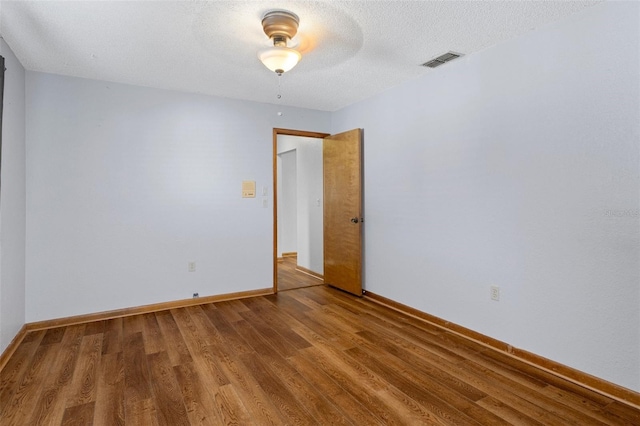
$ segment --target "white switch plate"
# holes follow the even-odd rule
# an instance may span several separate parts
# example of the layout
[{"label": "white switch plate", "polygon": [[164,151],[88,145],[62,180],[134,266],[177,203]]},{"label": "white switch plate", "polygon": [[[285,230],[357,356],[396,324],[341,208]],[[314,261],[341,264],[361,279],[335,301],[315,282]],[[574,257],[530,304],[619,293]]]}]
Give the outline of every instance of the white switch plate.
[{"label": "white switch plate", "polygon": [[262,195],[265,196],[268,194],[268,188],[267,186],[263,186],[262,189]]},{"label": "white switch plate", "polygon": [[189,262],[188,263],[188,271],[191,272],[195,272],[196,270],[196,262],[191,261]]},{"label": "white switch plate", "polygon": [[262,203],[263,208],[267,208],[268,206],[268,200],[267,198],[263,198]]}]

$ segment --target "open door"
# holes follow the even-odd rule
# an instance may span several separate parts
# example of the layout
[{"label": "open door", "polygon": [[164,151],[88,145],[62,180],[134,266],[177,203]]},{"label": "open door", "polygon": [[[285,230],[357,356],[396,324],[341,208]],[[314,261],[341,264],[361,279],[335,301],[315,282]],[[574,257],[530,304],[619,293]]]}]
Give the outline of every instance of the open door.
[{"label": "open door", "polygon": [[325,137],[323,145],[324,209],[324,277],[325,283],[358,296],[362,296],[362,168],[361,164],[362,144],[362,129],[355,129],[339,134]]}]

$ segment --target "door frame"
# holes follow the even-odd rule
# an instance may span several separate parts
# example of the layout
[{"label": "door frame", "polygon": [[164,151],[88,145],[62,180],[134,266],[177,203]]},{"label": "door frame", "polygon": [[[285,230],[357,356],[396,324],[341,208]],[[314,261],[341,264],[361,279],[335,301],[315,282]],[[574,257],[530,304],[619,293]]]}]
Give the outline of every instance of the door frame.
[{"label": "door frame", "polygon": [[278,249],[277,245],[278,241],[278,210],[277,212],[278,199],[277,184],[278,186],[277,175],[277,141],[278,135],[283,135],[305,137],[324,139],[326,137],[331,135],[329,133],[315,132],[299,130],[279,128],[273,128],[273,138],[272,142],[273,148],[272,162],[273,172],[273,251],[273,292],[278,293],[277,279],[278,269],[277,259]]}]

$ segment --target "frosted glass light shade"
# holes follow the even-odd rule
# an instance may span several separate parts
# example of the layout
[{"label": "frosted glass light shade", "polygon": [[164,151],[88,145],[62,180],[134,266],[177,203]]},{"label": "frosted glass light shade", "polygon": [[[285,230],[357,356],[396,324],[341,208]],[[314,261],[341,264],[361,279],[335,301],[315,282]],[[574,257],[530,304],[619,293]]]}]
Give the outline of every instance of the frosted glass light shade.
[{"label": "frosted glass light shade", "polygon": [[257,54],[262,63],[270,70],[279,74],[291,70],[301,59],[301,54],[297,51],[288,47],[276,46],[262,50]]}]

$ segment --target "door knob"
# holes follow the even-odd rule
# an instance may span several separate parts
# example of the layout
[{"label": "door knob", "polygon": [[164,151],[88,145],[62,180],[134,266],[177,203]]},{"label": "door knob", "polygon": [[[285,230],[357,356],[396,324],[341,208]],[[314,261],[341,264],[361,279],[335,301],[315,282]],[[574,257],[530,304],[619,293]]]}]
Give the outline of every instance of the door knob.
[{"label": "door knob", "polygon": [[356,224],[359,223],[359,219],[356,217],[352,218],[351,218],[350,222],[351,220],[351,222]]}]

